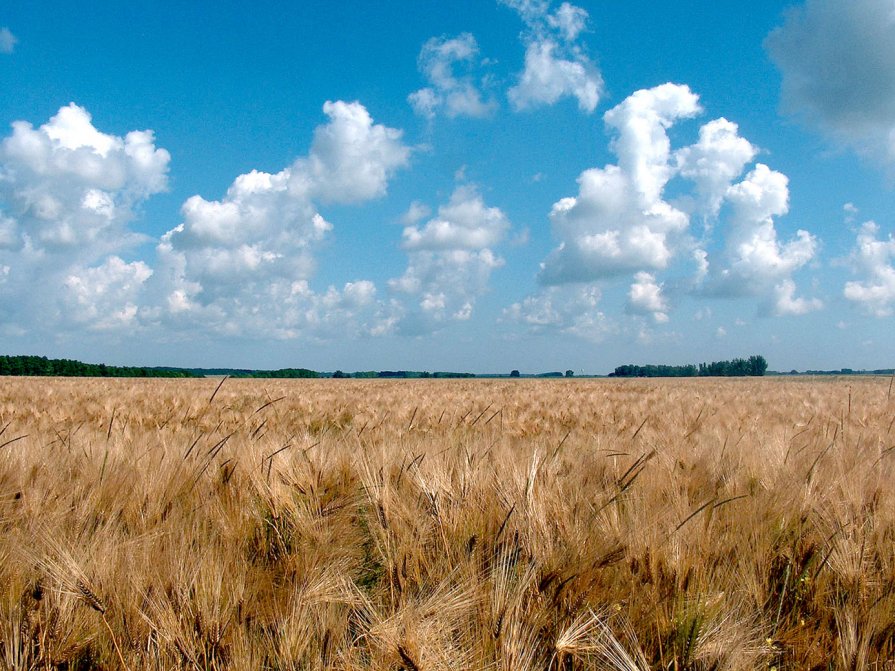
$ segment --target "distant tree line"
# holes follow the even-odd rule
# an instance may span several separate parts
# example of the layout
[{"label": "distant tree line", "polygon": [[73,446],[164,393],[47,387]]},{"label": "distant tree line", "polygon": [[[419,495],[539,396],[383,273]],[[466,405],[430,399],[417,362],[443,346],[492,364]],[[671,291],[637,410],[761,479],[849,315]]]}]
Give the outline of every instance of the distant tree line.
[{"label": "distant tree line", "polygon": [[241,375],[235,375],[232,377],[263,378],[274,378],[297,379],[317,378],[321,375],[317,372],[312,370],[301,368],[285,368],[287,369],[267,370],[262,370],[252,371],[247,374]]},{"label": "distant tree line", "polygon": [[640,365],[628,364],[616,367],[609,377],[694,377],[698,376],[698,368],[694,365],[671,366],[669,365]]},{"label": "distant tree line", "polygon": [[738,358],[728,361],[721,361],[696,365],[692,364],[678,366],[660,365],[636,365],[630,364],[617,367],[608,377],[698,377],[721,376],[763,376],[767,369],[767,363],[762,355],[754,355],[746,359]]},{"label": "distant tree line", "polygon": [[224,368],[189,368],[185,370],[198,377],[212,377],[227,376],[231,378],[312,378],[324,377],[319,372],[303,368],[292,368],[269,370],[239,369]]},{"label": "distant tree line", "polygon": [[[193,368],[112,366],[104,364],[93,364],[67,359],[51,359],[40,356],[10,356],[0,355],[0,376],[56,376],[79,377],[139,377],[194,378],[225,375],[235,378],[251,378],[302,379],[324,377],[330,375],[304,368],[289,368],[270,370],[215,368],[211,369]],[[473,378],[476,374],[463,372],[391,371],[366,371],[347,373],[340,371],[330,374],[334,378],[396,378],[400,379],[421,378]]]},{"label": "distant tree line", "polygon": [[[563,373],[559,371],[555,371],[533,374],[526,374],[525,377],[546,378],[559,378],[563,377],[570,378],[574,377],[574,371],[570,369]],[[514,378],[518,378],[522,376],[519,370],[515,369],[510,372],[509,377]]]},{"label": "distant tree line", "polygon": [[[327,377],[340,378],[377,378],[382,379],[475,378],[476,374],[467,372],[387,370],[348,373],[338,370],[333,373],[322,373],[304,368],[288,368],[272,370],[234,369],[223,368],[219,369],[117,366],[87,363],[69,359],[51,359],[41,356],[16,356],[0,355],[0,376],[127,377],[176,378],[198,378],[208,376],[228,375],[235,378],[259,378],[299,379]],[[759,376],[765,374],[767,363],[763,357],[757,355],[744,359],[679,366],[655,365],[642,366],[630,364],[617,367],[610,377],[685,377],[708,376]],[[555,371],[525,376],[544,378],[574,377],[574,371],[568,369],[565,373]],[[513,370],[509,377],[521,377],[519,370]]]},{"label": "distant tree line", "polygon": [[861,369],[841,368],[843,369],[823,370],[814,370],[810,369],[802,372],[794,369],[787,373],[777,373],[783,375],[798,375],[821,376],[856,375],[895,375],[895,369],[889,368],[867,370],[869,369]]},{"label": "distant tree line", "polygon": [[105,364],[93,364],[67,359],[51,359],[39,356],[5,356],[0,356],[0,376],[59,376],[82,377],[148,377],[177,378],[198,377],[189,371],[181,369],[166,368],[110,366]]},{"label": "distant tree line", "polygon": [[334,378],[349,378],[351,377],[365,379],[375,378],[386,379],[418,379],[441,378],[472,378],[476,377],[474,373],[435,371],[437,372],[397,370],[399,371],[384,370],[382,371],[361,371],[353,373],[345,373],[341,371],[337,371],[331,376]]}]

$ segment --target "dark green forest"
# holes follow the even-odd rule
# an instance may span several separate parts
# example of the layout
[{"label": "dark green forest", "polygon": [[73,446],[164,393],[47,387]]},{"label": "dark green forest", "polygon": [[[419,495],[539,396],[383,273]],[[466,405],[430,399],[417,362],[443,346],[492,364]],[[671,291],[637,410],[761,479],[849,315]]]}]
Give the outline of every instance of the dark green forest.
[{"label": "dark green forest", "polygon": [[194,378],[228,376],[233,378],[282,379],[298,379],[328,377],[341,378],[394,378],[401,379],[424,378],[473,378],[475,374],[462,372],[388,371],[366,371],[347,373],[340,371],[330,374],[303,368],[289,368],[268,370],[213,368],[136,367],[86,363],[68,359],[51,359],[41,356],[20,356],[0,356],[0,376],[51,376],[74,377],[141,377],[164,378]]},{"label": "dark green forest", "polygon": [[761,376],[765,374],[768,364],[762,355],[754,355],[746,359],[738,358],[728,361],[724,361],[676,366],[662,365],[638,365],[630,364],[617,367],[608,377],[706,377]]},{"label": "dark green forest", "polygon": [[177,378],[200,377],[187,370],[170,368],[109,366],[105,364],[93,364],[67,359],[51,359],[39,356],[0,356],[0,376],[56,376],[79,377],[148,377]]},{"label": "dark green forest", "polygon": [[317,371],[301,368],[292,368],[272,370],[215,369],[156,367],[110,366],[112,365],[87,363],[68,359],[51,359],[41,356],[23,356],[0,356],[0,376],[51,376],[74,377],[120,377],[163,378],[198,378],[223,375],[238,378],[316,378],[322,376]]}]

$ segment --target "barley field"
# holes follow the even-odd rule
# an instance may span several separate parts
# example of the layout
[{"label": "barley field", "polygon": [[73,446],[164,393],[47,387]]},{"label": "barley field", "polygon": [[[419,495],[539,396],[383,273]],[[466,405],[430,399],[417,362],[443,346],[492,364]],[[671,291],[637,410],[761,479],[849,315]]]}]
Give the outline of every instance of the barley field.
[{"label": "barley field", "polygon": [[895,669],[895,402],[891,380],[882,378],[626,380],[106,380],[1,378],[0,383],[0,666],[5,669],[238,669],[515,671],[593,669],[626,670]]}]

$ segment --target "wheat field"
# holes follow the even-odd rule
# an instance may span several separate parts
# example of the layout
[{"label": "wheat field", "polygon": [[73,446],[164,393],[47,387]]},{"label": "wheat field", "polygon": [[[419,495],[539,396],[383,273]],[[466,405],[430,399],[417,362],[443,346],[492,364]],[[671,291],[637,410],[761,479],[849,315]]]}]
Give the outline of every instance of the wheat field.
[{"label": "wheat field", "polygon": [[882,669],[895,665],[895,411],[891,380],[878,378],[627,380],[107,380],[0,378],[0,665],[6,669],[374,669],[504,671],[595,669],[625,670]]}]

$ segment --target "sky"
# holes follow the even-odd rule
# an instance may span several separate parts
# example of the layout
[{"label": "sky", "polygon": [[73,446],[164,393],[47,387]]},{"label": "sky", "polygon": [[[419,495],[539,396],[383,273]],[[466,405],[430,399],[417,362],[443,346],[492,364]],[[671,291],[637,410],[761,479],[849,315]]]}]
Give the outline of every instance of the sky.
[{"label": "sky", "polygon": [[0,6],[0,351],[124,365],[365,370],[378,369],[607,373],[623,363],[683,364],[763,354],[773,370],[892,367],[895,356],[895,190],[895,0],[711,3],[688,0],[533,0],[232,2],[140,3],[5,0]]}]

